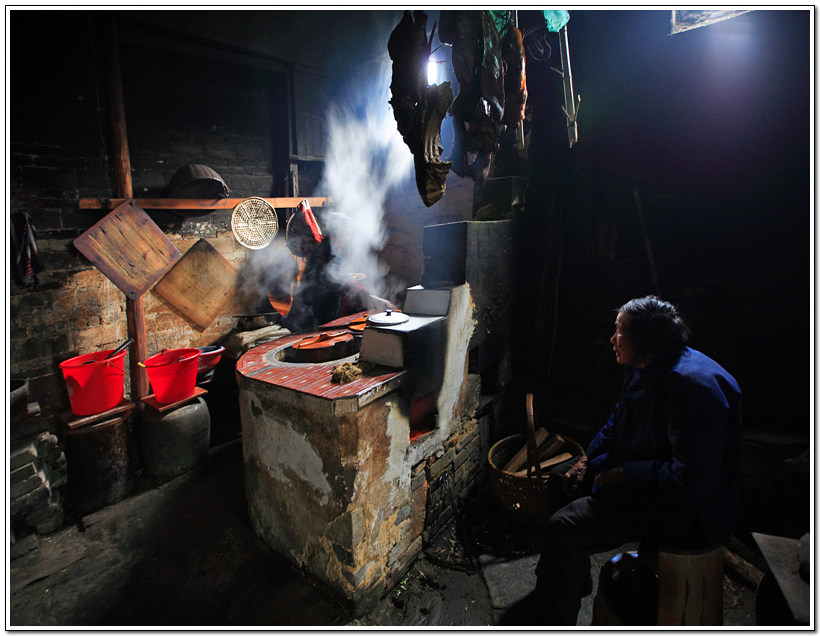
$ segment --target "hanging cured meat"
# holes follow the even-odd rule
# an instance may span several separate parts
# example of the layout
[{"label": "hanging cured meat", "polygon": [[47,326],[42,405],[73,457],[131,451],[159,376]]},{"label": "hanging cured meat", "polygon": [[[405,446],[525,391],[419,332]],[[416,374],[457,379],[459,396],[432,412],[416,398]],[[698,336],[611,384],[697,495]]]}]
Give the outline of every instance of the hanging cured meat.
[{"label": "hanging cured meat", "polygon": [[525,58],[525,53],[521,31],[517,28],[509,27],[502,40],[502,53],[506,68],[504,79],[505,101],[504,115],[501,123],[508,129],[514,128],[524,119],[527,97]]},{"label": "hanging cured meat", "polygon": [[388,52],[393,63],[390,101],[398,129],[413,154],[417,188],[425,204],[430,207],[444,195],[446,179],[452,164],[441,160],[442,149],[440,131],[441,124],[454,99],[449,81],[438,85],[427,86],[427,68],[435,26],[428,40],[427,33],[427,15],[422,11],[405,11],[402,19],[392,32],[388,42]]},{"label": "hanging cured meat", "polygon": [[453,171],[460,176],[468,176],[481,185],[488,177],[492,155],[499,149],[498,136],[507,128],[514,127],[523,119],[527,93],[526,88],[524,51],[520,32],[507,20],[496,21],[492,11],[453,10],[441,12],[439,35],[440,42],[452,45],[452,65],[460,89],[451,109],[454,129]]}]

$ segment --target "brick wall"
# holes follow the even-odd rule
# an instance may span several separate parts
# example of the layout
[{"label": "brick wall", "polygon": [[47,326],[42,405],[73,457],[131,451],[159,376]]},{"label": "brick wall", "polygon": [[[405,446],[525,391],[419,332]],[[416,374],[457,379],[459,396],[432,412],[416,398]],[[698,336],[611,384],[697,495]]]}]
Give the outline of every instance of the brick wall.
[{"label": "brick wall", "polygon": [[[10,375],[30,379],[31,393],[47,414],[68,406],[58,362],[75,355],[112,348],[127,337],[124,294],[74,248],[72,241],[107,212],[78,210],[78,199],[116,197],[105,86],[103,14],[80,11],[15,11],[12,17],[10,176],[10,214],[25,212],[31,216],[42,266],[36,286],[24,287],[12,266],[9,275],[10,307]],[[284,109],[283,75],[269,70],[205,60],[133,44],[133,37],[119,44],[134,197],[166,197],[167,184],[178,168],[195,163],[207,164],[219,173],[235,197],[281,195],[284,175],[273,172],[284,119],[274,117]],[[148,350],[212,344],[236,325],[231,315],[244,312],[255,298],[240,291],[208,328],[201,330],[151,290],[143,296]],[[248,252],[230,234],[230,211],[195,215],[148,210],[151,217],[183,253],[200,238],[205,238],[241,272]]]},{"label": "brick wall", "polygon": [[[127,337],[124,294],[74,248],[72,241],[104,215],[105,211],[79,211],[78,199],[116,197],[105,81],[105,16],[100,12],[70,11],[14,11],[11,19],[10,180],[9,213],[25,212],[31,215],[42,267],[36,286],[25,288],[10,268],[10,375],[30,379],[32,395],[47,414],[68,406],[58,362],[79,354],[112,348]],[[273,65],[219,61],[218,55],[203,56],[161,45],[146,46],[137,27],[123,19],[120,28],[121,69],[134,197],[165,197],[169,180],[178,169],[193,163],[206,164],[218,172],[234,197],[286,195],[287,159],[286,75]],[[424,225],[466,218],[471,214],[472,182],[451,176],[447,197],[431,209],[423,207],[412,179],[387,202],[388,241],[382,253],[399,290],[418,282],[422,271],[421,236]],[[199,329],[151,290],[144,295],[149,354],[167,348],[213,344],[235,326],[234,314],[252,311],[257,298],[252,289],[242,289],[207,329]],[[183,254],[199,237],[206,239],[241,272],[249,253],[231,237],[229,210],[198,215],[146,210]]]}]

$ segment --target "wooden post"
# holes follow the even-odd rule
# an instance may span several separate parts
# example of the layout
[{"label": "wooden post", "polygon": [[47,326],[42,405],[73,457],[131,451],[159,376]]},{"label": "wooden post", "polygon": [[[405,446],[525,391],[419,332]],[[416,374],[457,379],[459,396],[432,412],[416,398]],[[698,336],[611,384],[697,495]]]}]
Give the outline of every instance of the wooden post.
[{"label": "wooden post", "polygon": [[[105,29],[107,36],[107,88],[114,155],[114,166],[118,195],[124,198],[133,198],[133,192],[121,77],[118,39],[116,21],[111,13],[109,23]],[[127,334],[135,340],[130,348],[129,362],[131,377],[131,399],[140,404],[139,400],[148,394],[148,379],[144,368],[137,363],[148,355],[145,331],[143,298],[133,299],[126,297]]]}]

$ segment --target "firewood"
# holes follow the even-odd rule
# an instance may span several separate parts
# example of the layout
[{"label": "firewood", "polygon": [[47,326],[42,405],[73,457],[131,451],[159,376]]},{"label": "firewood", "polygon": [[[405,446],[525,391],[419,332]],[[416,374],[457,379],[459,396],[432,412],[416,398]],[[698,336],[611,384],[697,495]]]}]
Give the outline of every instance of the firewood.
[{"label": "firewood", "polygon": [[[541,461],[540,466],[542,470],[558,464],[572,457],[572,453],[562,453],[551,458]],[[527,468],[517,471],[514,475],[522,477],[527,476]]]},{"label": "firewood", "polygon": [[[527,448],[526,443],[522,447],[503,468],[503,472],[509,472],[514,473],[521,469],[527,461]],[[536,445],[540,447],[543,444],[550,438],[550,433],[543,428],[540,428],[535,431],[535,437]]]},{"label": "firewood", "polygon": [[725,567],[740,578],[751,589],[756,590],[764,574],[755,566],[733,552],[724,546],[722,550],[722,554]]},{"label": "firewood", "polygon": [[565,444],[565,439],[560,435],[557,434],[549,438],[547,442],[539,446],[538,457],[540,461],[554,456]]}]

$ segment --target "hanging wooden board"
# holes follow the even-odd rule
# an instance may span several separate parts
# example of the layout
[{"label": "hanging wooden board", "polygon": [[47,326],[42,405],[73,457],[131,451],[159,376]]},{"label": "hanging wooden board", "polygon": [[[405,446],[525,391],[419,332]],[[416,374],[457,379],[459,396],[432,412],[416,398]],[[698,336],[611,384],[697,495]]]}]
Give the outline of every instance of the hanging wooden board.
[{"label": "hanging wooden board", "polygon": [[155,291],[188,318],[204,329],[208,327],[222,308],[232,297],[236,290],[238,282],[238,272],[206,239],[199,239],[156,286]]},{"label": "hanging wooden board", "polygon": [[128,199],[74,240],[75,247],[132,300],[138,299],[168,272],[181,257],[180,252],[146,213],[133,199]]}]

